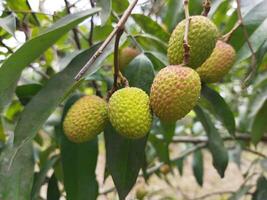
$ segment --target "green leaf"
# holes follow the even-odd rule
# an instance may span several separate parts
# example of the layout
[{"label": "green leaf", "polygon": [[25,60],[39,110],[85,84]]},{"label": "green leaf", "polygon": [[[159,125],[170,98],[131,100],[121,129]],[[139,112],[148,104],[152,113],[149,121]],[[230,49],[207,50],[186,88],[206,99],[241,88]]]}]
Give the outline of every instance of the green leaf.
[{"label": "green leaf", "polygon": [[33,61],[38,58],[41,54],[53,44],[62,36],[78,24],[88,17],[96,13],[101,9],[98,8],[88,10],[69,15],[61,19],[56,22],[49,28],[44,32],[38,36],[28,41],[22,46],[6,60],[3,64],[0,69],[0,76],[2,77],[0,80],[0,113],[5,105],[11,101],[13,92],[14,92],[17,82],[20,76],[23,69]]},{"label": "green leaf", "polygon": [[[3,123],[2,117],[0,115],[0,145],[1,147],[1,142],[5,142],[6,137]],[[0,152],[1,154],[1,150]]]},{"label": "green leaf", "polygon": [[253,120],[251,132],[252,142],[256,145],[261,139],[264,134],[267,130],[267,125],[265,120],[267,117],[267,101],[265,101],[265,102],[254,118]]},{"label": "green leaf", "polygon": [[[21,152],[24,146],[27,146],[34,137],[43,124],[49,116],[64,98],[71,90],[75,84],[74,77],[87,61],[94,53],[99,46],[98,44],[90,49],[83,52],[73,59],[71,63],[61,72],[52,77],[43,88],[25,107],[22,113],[15,130],[15,136],[14,147],[3,152],[0,157],[0,169],[1,177],[0,181],[4,181],[3,185],[6,185],[6,188],[12,187],[8,185],[10,184],[16,187],[16,185],[20,184],[21,179],[14,179],[13,182],[7,182],[6,184],[4,180],[8,180],[8,175],[12,173],[16,174],[18,170],[23,170],[23,166],[29,164],[29,156],[30,155],[26,154],[24,160],[21,159]],[[7,171],[8,166],[12,166],[11,172]],[[29,177],[28,182],[33,174],[33,169],[31,172],[31,176],[27,174]],[[31,186],[27,185],[26,189],[30,190]],[[48,102],[47,97],[50,97]],[[12,199],[16,200],[16,198],[9,198]],[[28,193],[24,191],[25,195]],[[22,166],[21,163],[25,163]],[[25,174],[27,171],[25,169]],[[26,198],[27,200],[30,198]]]},{"label": "green leaf", "polygon": [[[124,199],[130,191],[134,185],[136,181],[139,172],[144,163],[145,153],[145,149],[147,137],[136,140],[127,139],[118,134],[110,124],[105,128],[104,134],[105,138],[106,152],[107,167],[111,175],[119,195],[120,199]],[[144,55],[140,55],[133,60],[130,64],[125,71],[125,75],[128,80],[131,87],[138,87],[149,92],[152,82],[154,76],[154,72],[153,67],[150,61]]]},{"label": "green leaf", "polygon": [[265,200],[267,195],[267,179],[263,176],[262,176],[258,178],[257,182],[257,186],[256,190],[253,195],[252,198],[252,200]]},{"label": "green leaf", "polygon": [[150,134],[149,136],[149,140],[152,144],[153,145],[160,160],[161,160],[166,163],[169,163],[170,162],[169,153],[168,144],[164,141],[163,140],[158,138],[155,134]]},{"label": "green leaf", "polygon": [[202,186],[203,184],[203,175],[204,171],[203,160],[203,155],[201,150],[196,150],[198,151],[194,152],[193,162],[192,166],[193,164],[193,169],[194,175],[199,185]]},{"label": "green leaf", "polygon": [[184,164],[183,166],[184,162],[184,158],[179,158],[179,159],[175,161],[175,163],[178,169],[180,175],[182,176],[183,174],[183,168]]},{"label": "green leaf", "polygon": [[60,193],[58,185],[58,183],[55,173],[53,173],[53,174],[49,180],[48,183],[47,196],[47,200],[59,200],[60,198]]},{"label": "green leaf", "polygon": [[124,199],[130,191],[134,185],[136,181],[139,172],[144,162],[144,152],[146,144],[147,137],[136,140],[126,139],[119,135],[109,123],[105,130],[105,138],[106,152],[107,166],[117,190],[119,195],[120,199]]},{"label": "green leaf", "polygon": [[55,164],[59,159],[59,156],[53,156],[52,158],[47,160],[43,167],[41,169],[39,173],[38,172],[34,178],[34,181],[31,194],[31,199],[33,200],[37,200],[39,196],[41,187],[45,182],[46,177],[48,172]]},{"label": "green leaf", "polygon": [[153,64],[154,68],[157,70],[159,70],[165,67],[169,64],[168,61],[167,57],[166,55],[159,52],[147,51],[146,50],[145,54],[150,60]]},{"label": "green leaf", "polygon": [[175,133],[176,123],[173,123],[161,122],[161,125],[163,130],[163,134],[165,141],[167,144],[168,145],[170,144]]},{"label": "green leaf", "polygon": [[[34,165],[32,143],[29,142],[23,146],[17,153],[17,160],[12,156],[14,153],[12,147],[8,147],[1,153],[0,168],[0,200],[29,200],[31,196],[31,191],[33,179]],[[13,163],[14,164],[10,165],[10,159],[14,159]]]},{"label": "green leaf", "polygon": [[[265,41],[267,38],[267,33],[266,35],[267,29],[267,19],[265,19],[261,25],[257,28],[249,38],[249,40],[251,44],[254,51],[256,52],[261,46]],[[247,43],[245,43],[240,50],[239,50],[237,54],[237,58],[236,63],[238,63],[243,60],[251,56],[252,53],[248,47]]]},{"label": "green leaf", "polygon": [[[15,138],[14,143],[16,147],[22,142],[28,141],[34,137],[37,131],[38,131],[49,116],[60,103],[68,93],[70,93],[73,88],[77,84],[74,79],[74,77],[84,65],[89,58],[94,54],[99,45],[95,45],[90,49],[83,52],[74,58],[67,66],[64,70],[57,74],[48,81],[43,87],[38,94],[34,96],[24,109],[22,113],[19,121],[15,129]],[[47,97],[49,97],[49,101],[47,101]]]},{"label": "green leaf", "polygon": [[121,13],[125,11],[129,5],[129,4],[128,0],[124,1],[126,0],[112,0],[112,9],[116,12],[120,14]]},{"label": "green leaf", "polygon": [[25,85],[21,85],[16,88],[16,92],[15,90],[17,96],[22,104],[25,105],[31,100],[33,96],[35,96],[42,87],[42,85],[38,84],[29,84]]},{"label": "green leaf", "polygon": [[153,35],[166,42],[168,42],[170,35],[170,34],[165,31],[156,21],[154,21],[149,17],[142,14],[132,14],[132,16],[137,24],[141,27],[143,31],[149,34]]},{"label": "green leaf", "polygon": [[63,131],[62,124],[65,116],[68,110],[79,98],[79,96],[74,96],[66,102],[63,113],[61,124],[58,130],[61,137],[61,156],[64,178],[64,187],[66,191],[68,200],[75,200],[96,199],[98,194],[98,185],[95,174],[98,152],[98,141],[97,137],[90,141],[80,144],[76,144],[68,140]]},{"label": "green leaf", "polygon": [[96,2],[96,6],[102,8],[101,13],[100,11],[101,24],[102,26],[105,25],[110,15],[112,8],[112,4],[111,0],[99,0],[97,1]]},{"label": "green leaf", "polygon": [[182,20],[183,18],[183,1],[172,0],[168,0],[166,4],[167,4],[165,9],[163,13],[163,20],[164,24],[166,24],[169,31],[170,33],[174,29],[178,22]]},{"label": "green leaf", "polygon": [[14,36],[14,34],[16,30],[16,20],[14,15],[12,14],[10,15],[9,15],[3,18],[0,18],[0,27],[1,27],[9,33]]},{"label": "green leaf", "polygon": [[229,107],[225,101],[220,95],[219,93],[212,89],[207,86],[203,86],[202,89],[202,93],[203,97],[207,99],[212,106],[213,110],[215,114],[218,118],[223,124],[231,135],[235,136],[235,119],[233,114]]},{"label": "green leaf", "polygon": [[150,92],[150,88],[153,82],[154,76],[154,72],[153,65],[149,59],[143,54],[141,54],[139,55],[133,59],[125,69],[123,73],[125,75],[129,82],[130,86],[133,86],[141,88],[147,93],[149,94]]},{"label": "green leaf", "polygon": [[213,158],[213,165],[222,178],[223,176],[224,178],[224,173],[227,167],[228,163],[228,155],[227,151],[224,146],[223,141],[220,136],[217,130],[214,126],[208,114],[198,106],[196,106],[194,110],[196,112],[198,120],[201,122],[205,130],[209,140],[208,141],[208,146]]},{"label": "green leaf", "polygon": [[245,25],[258,25],[260,24],[266,19],[267,15],[266,11],[267,7],[267,5],[265,1],[263,1],[257,4],[256,5],[256,6],[249,10],[249,12],[242,18],[244,18],[243,21]]},{"label": "green leaf", "polygon": [[167,43],[164,42],[153,36],[146,34],[142,34],[138,35],[135,35],[135,37],[137,41],[142,47],[145,51],[154,51],[159,52],[166,55],[167,53]]}]

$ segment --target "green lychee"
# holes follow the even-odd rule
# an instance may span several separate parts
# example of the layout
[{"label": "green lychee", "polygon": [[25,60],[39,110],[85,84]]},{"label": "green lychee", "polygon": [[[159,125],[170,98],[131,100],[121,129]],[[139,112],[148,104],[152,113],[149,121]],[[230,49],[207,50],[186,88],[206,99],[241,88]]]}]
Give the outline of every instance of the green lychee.
[{"label": "green lychee", "polygon": [[233,47],[230,45],[222,41],[218,40],[216,44],[216,46],[213,51],[209,58],[196,70],[199,74],[201,78],[202,81],[208,83],[212,83],[220,81],[229,71],[233,65],[235,61],[236,53]]},{"label": "green lychee", "polygon": [[159,117],[162,121],[167,122],[174,122],[182,118],[191,111],[196,104],[198,100],[200,95],[201,85],[200,78],[196,71],[188,67],[184,67],[180,65],[172,65],[164,68],[159,71],[154,80],[151,88],[150,99],[152,110],[154,111],[155,115]]},{"label": "green lychee", "polygon": [[149,98],[147,94],[142,90],[138,88],[132,87],[128,87],[119,90],[114,93],[111,97],[109,101],[108,108],[109,118],[112,125],[118,133],[127,138],[136,139],[144,137],[148,132],[151,126],[152,118],[149,102]]},{"label": "green lychee", "polygon": [[140,54],[140,52],[135,48],[130,47],[126,47],[126,48],[121,49],[119,53],[119,64],[120,70],[123,70],[136,56]]},{"label": "green lychee", "polygon": [[[218,31],[214,23],[210,21],[207,17],[201,16],[190,16],[190,21],[188,37],[188,41],[190,48],[190,55],[189,62],[187,66],[196,69],[194,68],[200,67],[203,62],[209,57],[213,50],[215,46],[218,35]],[[169,41],[168,50],[168,57],[170,64],[174,65],[183,63],[184,51],[183,44],[185,25],[186,20],[182,20],[176,27],[172,33]]]},{"label": "green lychee", "polygon": [[86,96],[81,98],[73,104],[67,113],[63,123],[63,129],[65,134],[69,140],[76,143],[80,143],[88,141],[92,139],[104,130],[106,124],[108,120],[107,103],[101,98],[94,95]]}]

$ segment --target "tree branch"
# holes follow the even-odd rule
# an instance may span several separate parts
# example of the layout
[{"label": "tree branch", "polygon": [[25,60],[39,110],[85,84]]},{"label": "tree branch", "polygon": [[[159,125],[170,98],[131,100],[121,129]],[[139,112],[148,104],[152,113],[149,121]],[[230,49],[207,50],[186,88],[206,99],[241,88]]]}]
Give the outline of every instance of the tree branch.
[{"label": "tree branch", "polygon": [[108,98],[109,99],[113,93],[117,90],[118,90],[121,85],[125,86],[129,86],[128,81],[120,72],[119,59],[119,44],[120,38],[124,31],[124,30],[122,27],[117,33],[115,40],[114,51],[114,80],[112,89],[109,91]]},{"label": "tree branch", "polygon": [[75,80],[78,81],[81,79],[81,78],[95,61],[102,53],[103,51],[108,45],[117,33],[124,25],[131,13],[136,4],[137,4],[138,0],[134,0],[129,6],[119,21],[117,25],[106,39],[95,53],[89,60],[85,65],[79,72],[75,77]]},{"label": "tree branch", "polygon": [[[175,143],[191,143],[195,144],[202,143],[206,143],[208,142],[208,138],[205,136],[192,137],[190,136],[174,136],[172,142]],[[227,136],[221,138],[225,141],[241,140],[242,141],[251,141],[251,136],[249,135],[243,134],[239,134],[234,137],[231,136]],[[261,140],[263,142],[267,142],[267,136],[263,136]]]},{"label": "tree branch", "polygon": [[232,34],[238,29],[242,22],[240,21],[242,20],[238,20],[234,26],[229,32],[224,35],[223,34],[222,40],[227,43],[228,42],[230,41]]},{"label": "tree branch", "polygon": [[209,10],[210,12],[211,4],[211,0],[203,0],[203,8],[202,15],[204,16],[208,16]]},{"label": "tree branch", "polygon": [[[170,160],[171,164],[172,163],[189,155],[196,151],[205,147],[206,147],[206,144],[202,143],[198,144],[197,144],[193,147],[186,151],[182,152],[179,156],[175,158]],[[165,163],[162,162],[156,165],[157,166],[152,167],[146,171],[148,175],[152,174],[160,169]]]},{"label": "tree branch", "polygon": [[[81,49],[81,45],[79,39],[77,28],[73,28],[72,30],[74,38],[75,43],[78,49],[80,50]],[[70,8],[69,4],[67,0],[64,0],[65,5],[67,13],[70,14],[71,12],[70,13]]]},{"label": "tree branch", "polygon": [[251,64],[250,68],[251,72],[248,72],[243,82],[243,87],[246,87],[247,82],[249,82],[251,78],[256,72],[256,66],[257,62],[255,50],[254,52],[251,42],[249,40],[249,36],[246,28],[244,24],[242,15],[241,11],[241,7],[240,0],[236,0],[237,5],[237,9],[238,19],[240,20],[243,31],[244,36],[247,44],[252,54],[251,59]]},{"label": "tree branch", "polygon": [[188,37],[190,21],[189,10],[189,5],[188,7],[189,1],[190,0],[184,0],[184,4],[185,18],[186,21],[185,28],[183,43],[184,51],[184,57],[183,64],[186,65],[188,64],[190,56],[190,47],[188,41]]}]

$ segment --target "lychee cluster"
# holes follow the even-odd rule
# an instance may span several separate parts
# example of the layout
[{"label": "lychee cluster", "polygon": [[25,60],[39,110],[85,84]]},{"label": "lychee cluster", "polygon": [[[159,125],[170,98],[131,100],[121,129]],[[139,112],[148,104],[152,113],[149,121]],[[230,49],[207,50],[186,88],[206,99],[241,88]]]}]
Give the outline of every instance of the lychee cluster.
[{"label": "lychee cluster", "polygon": [[[86,96],[77,101],[69,110],[63,123],[64,131],[69,140],[79,143],[87,141],[93,138],[104,130],[105,126],[109,120],[116,132],[124,137],[131,139],[137,139],[145,137],[149,131],[152,123],[152,112],[163,122],[174,122],[182,118],[190,112],[197,103],[200,96],[201,88],[201,81],[207,83],[219,82],[232,66],[235,60],[235,50],[228,44],[218,39],[218,31],[216,27],[208,18],[201,16],[191,16],[189,26],[188,41],[190,48],[190,54],[189,61],[186,67],[183,62],[184,54],[183,40],[185,29],[185,20],[181,21],[174,30],[169,40],[168,53],[168,57],[170,65],[160,70],[156,76],[151,87],[150,96],[140,88],[132,87],[128,87],[115,91],[110,98],[108,103],[99,97],[95,96]],[[127,64],[140,53],[136,50],[128,48],[121,51],[121,58],[119,61],[122,68]]]}]

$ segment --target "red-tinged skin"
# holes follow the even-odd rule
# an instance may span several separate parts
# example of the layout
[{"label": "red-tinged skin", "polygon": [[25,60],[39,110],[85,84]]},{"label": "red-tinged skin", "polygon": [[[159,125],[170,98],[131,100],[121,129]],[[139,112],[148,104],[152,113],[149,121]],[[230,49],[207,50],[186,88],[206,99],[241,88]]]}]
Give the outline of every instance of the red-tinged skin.
[{"label": "red-tinged skin", "polygon": [[174,122],[182,118],[191,111],[196,104],[200,96],[201,84],[199,76],[196,71],[188,67],[184,67],[180,65],[172,65],[164,68],[160,70],[154,80],[151,88],[150,99],[150,103],[153,111],[162,121],[169,122]]}]

